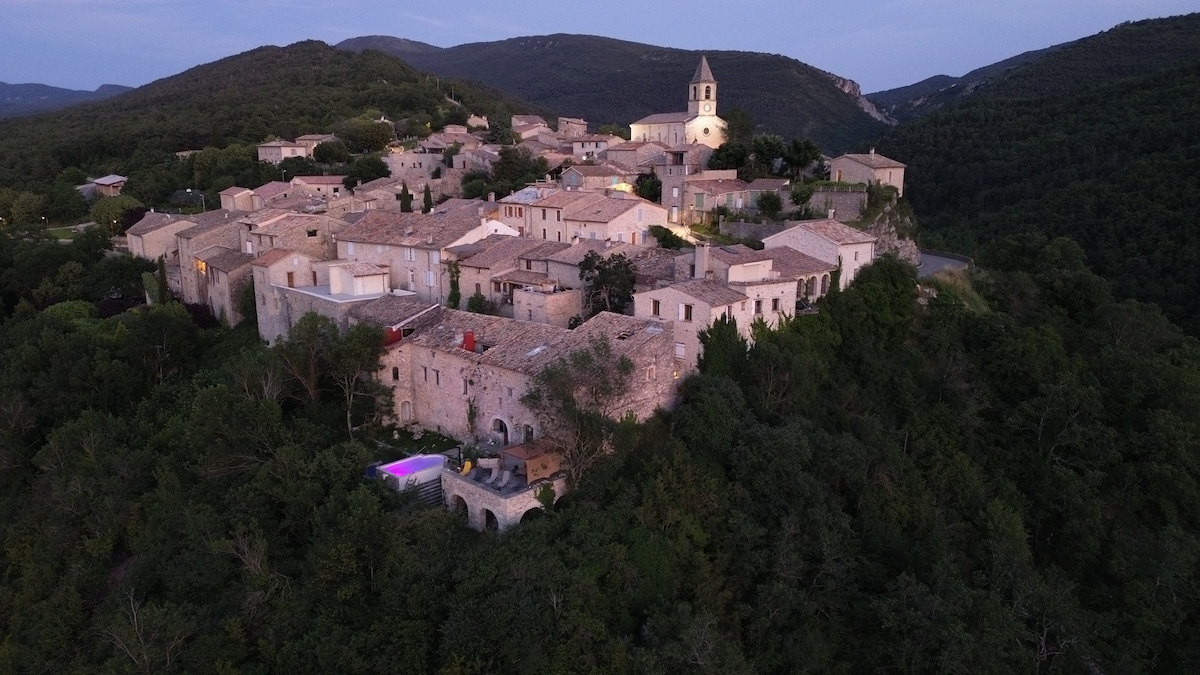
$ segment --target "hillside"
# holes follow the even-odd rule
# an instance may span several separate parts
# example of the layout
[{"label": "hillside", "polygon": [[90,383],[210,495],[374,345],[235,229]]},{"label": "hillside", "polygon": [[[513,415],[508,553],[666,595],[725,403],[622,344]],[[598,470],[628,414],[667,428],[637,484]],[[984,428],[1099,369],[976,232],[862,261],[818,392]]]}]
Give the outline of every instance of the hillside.
[{"label": "hillside", "polygon": [[131,90],[132,88],[120,85],[105,84],[92,91],[66,89],[42,84],[31,83],[21,84],[12,84],[0,82],[0,119],[25,115],[62,108],[84,102],[102,100]]},{"label": "hillside", "polygon": [[[702,52],[673,49],[593,36],[559,34],[462,45],[442,50],[395,38],[390,44],[382,37],[358,38],[340,43],[336,47],[355,50],[368,46],[394,54],[422,71],[476,80],[563,115],[584,117],[594,128],[604,124],[626,125],[648,114],[686,109],[686,88]],[[811,139],[827,153],[839,153],[878,134],[886,126],[861,109],[858,96],[838,88],[848,82],[785,56],[750,52],[704,51],[720,87],[720,113],[739,108],[749,112],[760,131]]]},{"label": "hillside", "polygon": [[868,99],[889,115],[901,123],[926,115],[954,104],[969,96],[993,79],[1001,77],[1016,68],[1033,62],[1065,46],[1065,44],[1024,53],[971,71],[960,77],[937,75],[911,85],[865,95]]},{"label": "hillside", "polygon": [[910,86],[866,95],[870,100],[902,122],[930,114],[973,96],[990,99],[1033,98],[1066,94],[1084,88],[1150,75],[1200,58],[1200,13],[1182,16],[1125,23],[1091,37],[1022,54],[970,72],[959,78],[936,76]]},{"label": "hillside", "polygon": [[447,98],[451,85],[462,108],[483,114],[504,115],[536,109],[482,86],[434,81],[391,56],[375,51],[357,54],[334,49],[320,42],[308,41],[285,47],[264,47],[216,61],[152,83],[117,98],[27,118],[0,121],[0,185],[24,189],[43,189],[65,168],[74,166],[92,174],[114,172],[126,175],[162,160],[177,151],[224,146],[232,142],[257,143],[272,135],[288,138],[325,130],[337,122],[376,109],[396,122],[416,113],[435,120],[458,106]]},{"label": "hillside", "polygon": [[908,163],[907,194],[923,224],[924,245],[973,252],[1008,234],[1030,231],[1073,238],[1083,247],[1094,270],[1111,281],[1117,294],[1156,303],[1189,332],[1200,335],[1200,234],[1194,226],[1200,195],[1200,58],[1169,72],[1104,86],[1086,88],[1074,94],[1012,100],[975,98],[954,108],[902,126],[879,140],[879,151]]}]

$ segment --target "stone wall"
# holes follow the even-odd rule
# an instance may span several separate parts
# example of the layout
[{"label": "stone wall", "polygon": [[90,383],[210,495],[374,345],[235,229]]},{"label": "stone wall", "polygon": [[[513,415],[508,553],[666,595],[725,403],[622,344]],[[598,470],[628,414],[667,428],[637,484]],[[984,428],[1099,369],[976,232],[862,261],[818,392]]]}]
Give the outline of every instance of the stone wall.
[{"label": "stone wall", "polygon": [[[452,470],[446,469],[442,475],[442,486],[445,502],[450,511],[466,507],[468,524],[472,528],[481,531],[488,528],[487,511],[494,515],[496,528],[501,531],[519,523],[528,511],[543,507],[536,497],[537,489],[533,488],[508,495],[502,495],[499,490],[462,476]],[[566,491],[566,477],[561,476],[551,479],[557,502]]]}]

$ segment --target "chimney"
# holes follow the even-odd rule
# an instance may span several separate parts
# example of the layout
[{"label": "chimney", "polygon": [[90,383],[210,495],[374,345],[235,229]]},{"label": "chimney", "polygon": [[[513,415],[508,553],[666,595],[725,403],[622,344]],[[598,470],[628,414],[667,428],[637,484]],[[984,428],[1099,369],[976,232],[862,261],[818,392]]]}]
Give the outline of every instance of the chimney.
[{"label": "chimney", "polygon": [[462,341],[462,349],[471,352],[475,352],[475,337],[472,330],[468,330],[463,332]]},{"label": "chimney", "polygon": [[827,219],[832,220],[834,220],[835,216],[835,209],[830,209],[828,210],[827,215]]},{"label": "chimney", "polygon": [[427,236],[427,244],[432,246],[433,242],[433,234],[431,231]]},{"label": "chimney", "polygon": [[495,192],[494,191],[488,193],[487,200],[489,202],[494,202],[495,200]]},{"label": "chimney", "polygon": [[875,154],[875,148],[873,147],[871,147],[869,153],[872,156],[876,155]]},{"label": "chimney", "polygon": [[698,242],[695,249],[694,260],[694,278],[699,279],[707,278],[709,264],[710,246],[707,242]]}]

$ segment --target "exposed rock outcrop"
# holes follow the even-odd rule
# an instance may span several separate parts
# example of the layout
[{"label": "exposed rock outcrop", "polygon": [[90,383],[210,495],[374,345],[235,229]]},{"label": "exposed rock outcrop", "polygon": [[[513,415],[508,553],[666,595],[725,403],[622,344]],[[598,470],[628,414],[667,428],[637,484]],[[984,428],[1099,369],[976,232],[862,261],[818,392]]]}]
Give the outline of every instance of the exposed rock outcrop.
[{"label": "exposed rock outcrop", "polygon": [[827,73],[838,89],[855,98],[860,108],[870,116],[877,120],[895,126],[898,122],[879,108],[871,101],[862,95],[860,85],[855,81],[835,75],[831,73]]},{"label": "exposed rock outcrop", "polygon": [[920,265],[920,251],[913,237],[917,229],[915,218],[909,213],[901,213],[907,209],[899,209],[894,203],[884,206],[879,214],[866,223],[862,229],[877,238],[876,255],[883,255],[894,252],[900,259],[915,265]]}]

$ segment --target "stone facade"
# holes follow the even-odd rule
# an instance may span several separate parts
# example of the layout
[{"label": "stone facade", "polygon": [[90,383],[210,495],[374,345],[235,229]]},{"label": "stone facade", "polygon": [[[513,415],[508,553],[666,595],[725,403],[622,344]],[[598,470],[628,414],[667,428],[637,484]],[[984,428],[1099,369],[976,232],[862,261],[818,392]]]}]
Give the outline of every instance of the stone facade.
[{"label": "stone facade", "polygon": [[630,125],[630,139],[637,141],[655,141],[673,145],[699,143],[715,149],[725,142],[726,123],[717,114],[717,84],[709,68],[706,57],[702,57],[693,77],[688,85],[688,112],[654,114],[639,120]]},{"label": "stone facade", "polygon": [[830,178],[836,182],[861,183],[877,183],[896,187],[898,197],[903,197],[904,175],[906,165],[878,154],[872,147],[868,154],[846,154],[833,159],[830,164]]},{"label": "stone facade", "polygon": [[[514,493],[506,495],[497,489],[478,481],[467,478],[450,469],[445,469],[442,475],[442,488],[446,506],[452,510],[466,510],[468,526],[476,530],[495,529],[503,531],[516,524],[531,510],[543,508],[537,497],[537,487],[529,487]],[[555,502],[566,493],[566,478],[560,475],[547,482],[554,488]]]},{"label": "stone facade", "polygon": [[516,320],[542,323],[567,328],[571,318],[582,315],[582,289],[566,289],[543,291],[538,289],[522,288],[513,291],[513,316]]},{"label": "stone facade", "polygon": [[875,256],[876,237],[836,221],[827,219],[821,220],[792,222],[793,226],[777,234],[766,237],[763,241],[767,248],[786,246],[805,253],[815,258],[840,266],[840,289],[846,289],[856,276],[859,270],[872,262]]}]

